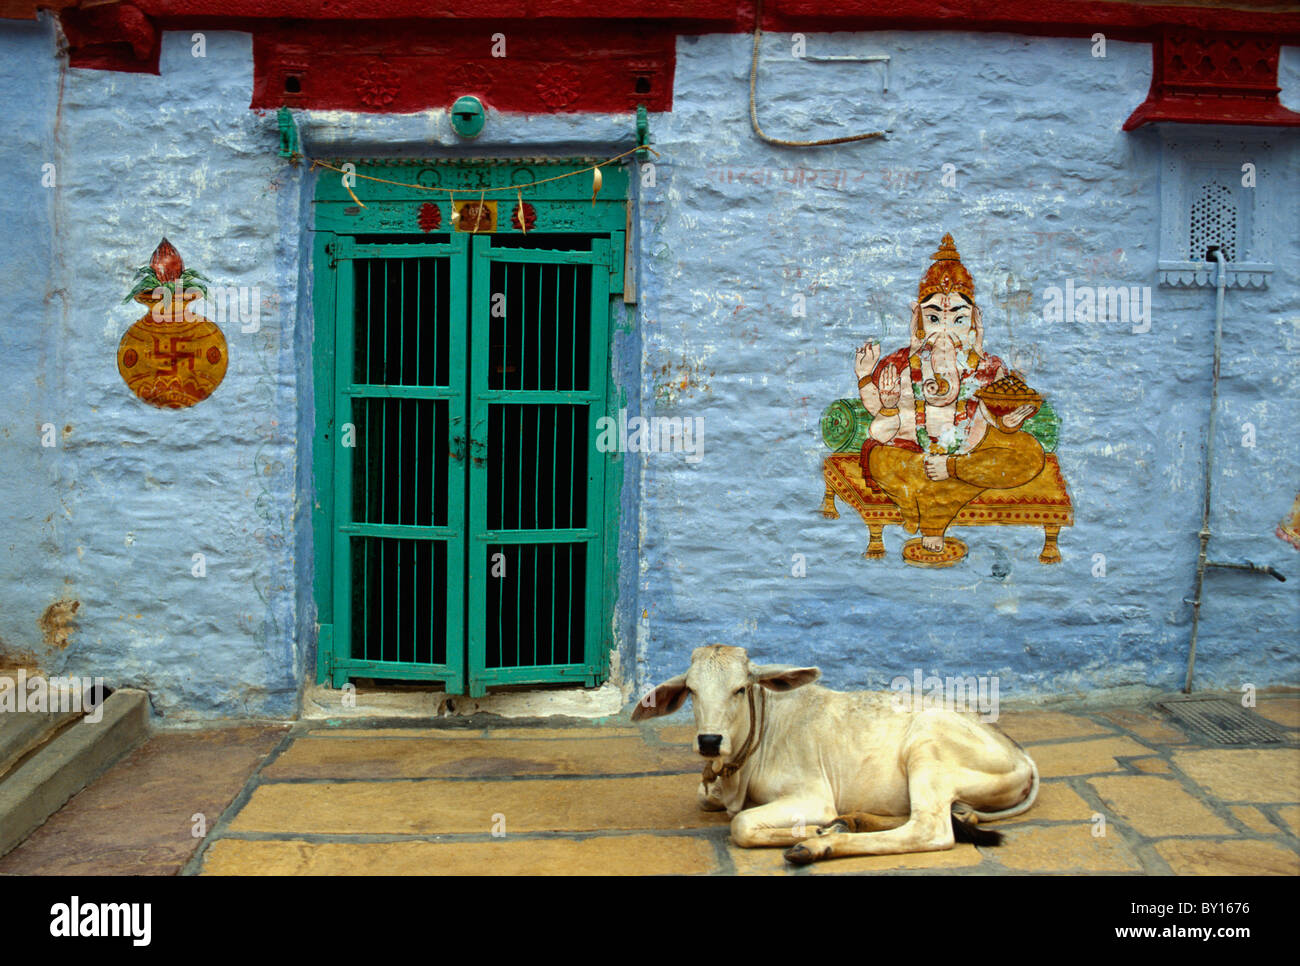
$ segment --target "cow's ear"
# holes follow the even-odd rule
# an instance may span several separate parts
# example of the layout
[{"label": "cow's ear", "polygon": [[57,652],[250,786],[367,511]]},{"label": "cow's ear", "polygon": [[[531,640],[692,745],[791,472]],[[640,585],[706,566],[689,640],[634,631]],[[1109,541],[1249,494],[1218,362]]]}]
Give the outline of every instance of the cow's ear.
[{"label": "cow's ear", "polygon": [[817,667],[795,667],[784,665],[766,665],[753,668],[754,681],[771,690],[780,692],[789,691],[817,681],[822,674]]},{"label": "cow's ear", "polygon": [[689,694],[685,684],[686,674],[681,674],[659,685],[644,696],[634,709],[631,717],[633,721],[670,714],[679,709],[685,701]]}]

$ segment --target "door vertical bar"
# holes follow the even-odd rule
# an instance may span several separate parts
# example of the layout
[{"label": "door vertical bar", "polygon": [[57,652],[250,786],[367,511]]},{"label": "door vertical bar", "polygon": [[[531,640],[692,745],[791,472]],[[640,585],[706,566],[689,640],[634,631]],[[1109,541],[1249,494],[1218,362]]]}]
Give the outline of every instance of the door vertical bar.
[{"label": "door vertical bar", "polygon": [[[604,493],[606,468],[595,446],[598,435],[598,421],[604,414],[604,407],[593,404],[588,406],[587,524],[597,534],[588,542],[585,563],[586,591],[584,598],[584,632],[583,663],[587,666],[588,686],[594,685],[601,661],[600,654],[606,646],[602,627],[605,525]],[[609,366],[610,272],[610,241],[593,239],[592,248],[595,263],[591,268],[589,337],[588,341],[589,389],[596,391],[606,385],[606,372]]]},{"label": "door vertical bar", "polygon": [[[316,428],[313,440],[313,489],[315,494],[313,520],[314,566],[313,572],[318,631],[316,646],[317,681],[329,680],[335,660],[335,616],[333,582],[334,540],[334,489],[332,484],[335,452],[339,446],[339,426],[335,406],[335,348],[334,341],[336,293],[339,272],[326,270],[332,259],[332,246],[336,240],[332,233],[317,232],[313,253],[313,334],[314,404],[316,408]],[[330,338],[317,338],[324,322]]]},{"label": "door vertical bar", "polygon": [[[486,429],[491,409],[484,395],[490,386],[491,263],[487,256],[488,238],[472,237],[470,288],[472,302],[467,307],[466,324],[470,334],[468,385],[467,390],[470,451],[475,449],[474,443],[482,442],[484,454],[483,462],[469,461],[468,474],[467,583],[466,635],[468,656],[467,679],[469,696],[481,696],[487,690],[479,673],[487,667],[486,640],[486,596],[490,572],[487,567],[486,467],[494,455],[488,449],[491,440]],[[503,354],[501,386],[506,386],[507,364]],[[508,314],[503,319],[502,331],[508,331]]]},{"label": "door vertical bar", "polygon": [[474,462],[468,421],[473,408],[471,399],[472,387],[469,382],[470,336],[470,305],[466,289],[471,272],[469,238],[464,234],[453,231],[451,239],[453,254],[450,261],[448,277],[449,362],[448,385],[461,388],[459,399],[448,403],[449,442],[459,435],[465,439],[464,460],[447,459],[447,478],[442,484],[446,491],[448,526],[461,537],[447,541],[445,579],[447,616],[444,644],[448,674],[447,689],[449,693],[462,694],[467,692],[465,630],[467,621],[466,604],[468,599],[466,550],[468,542],[468,524],[466,503],[469,498],[469,467]]}]

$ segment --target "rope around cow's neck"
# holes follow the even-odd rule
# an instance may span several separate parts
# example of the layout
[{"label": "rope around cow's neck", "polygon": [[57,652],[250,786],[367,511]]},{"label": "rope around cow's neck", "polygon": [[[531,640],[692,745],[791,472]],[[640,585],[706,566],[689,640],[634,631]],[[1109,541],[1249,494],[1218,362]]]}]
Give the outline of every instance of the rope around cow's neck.
[{"label": "rope around cow's neck", "polygon": [[[766,720],[765,708],[766,696],[762,694],[760,700],[761,707],[759,713],[755,714],[755,690],[762,692],[761,686],[751,684],[747,690],[750,725],[748,734],[737,755],[732,761],[724,764],[715,774],[712,761],[706,761],[702,770],[702,779],[706,788],[713,780],[729,778],[741,768],[761,741],[761,730],[765,730]],[[754,742],[756,731],[760,732],[758,742]]]}]

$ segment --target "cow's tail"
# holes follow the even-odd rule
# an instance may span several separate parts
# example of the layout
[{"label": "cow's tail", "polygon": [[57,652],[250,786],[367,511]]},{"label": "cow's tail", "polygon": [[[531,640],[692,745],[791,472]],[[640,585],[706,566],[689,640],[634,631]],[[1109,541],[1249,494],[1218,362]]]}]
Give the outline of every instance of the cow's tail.
[{"label": "cow's tail", "polygon": [[1033,806],[1036,800],[1040,785],[1039,773],[1036,765],[1030,756],[1026,755],[1032,774],[1030,789],[1024,800],[1020,803],[1007,809],[995,812],[984,812],[973,809],[969,809],[980,822],[1000,820],[1013,817],[1023,813]]}]

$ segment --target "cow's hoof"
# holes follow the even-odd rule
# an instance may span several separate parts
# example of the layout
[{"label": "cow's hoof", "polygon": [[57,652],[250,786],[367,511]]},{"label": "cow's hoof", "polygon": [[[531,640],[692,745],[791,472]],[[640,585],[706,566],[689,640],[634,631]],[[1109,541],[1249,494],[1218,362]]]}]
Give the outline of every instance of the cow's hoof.
[{"label": "cow's hoof", "polygon": [[815,859],[813,852],[801,844],[790,848],[784,852],[784,857],[787,862],[798,865],[804,865],[811,864]]}]

